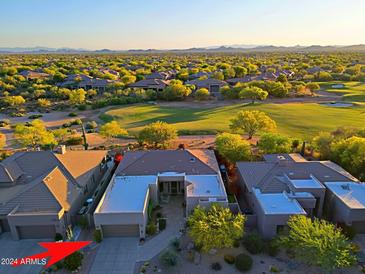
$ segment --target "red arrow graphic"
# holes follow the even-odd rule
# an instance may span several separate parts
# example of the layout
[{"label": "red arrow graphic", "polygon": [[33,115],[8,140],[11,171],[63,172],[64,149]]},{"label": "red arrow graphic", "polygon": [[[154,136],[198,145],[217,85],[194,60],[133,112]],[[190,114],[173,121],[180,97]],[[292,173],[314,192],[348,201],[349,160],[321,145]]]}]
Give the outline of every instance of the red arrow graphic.
[{"label": "red arrow graphic", "polygon": [[22,258],[15,261],[12,266],[16,267],[22,264],[26,264],[28,258],[28,261],[32,259],[40,259],[50,257],[45,267],[46,268],[61,260],[67,256],[82,248],[91,243],[91,241],[81,241],[77,242],[43,242],[38,244],[47,249],[47,251],[33,255]]}]

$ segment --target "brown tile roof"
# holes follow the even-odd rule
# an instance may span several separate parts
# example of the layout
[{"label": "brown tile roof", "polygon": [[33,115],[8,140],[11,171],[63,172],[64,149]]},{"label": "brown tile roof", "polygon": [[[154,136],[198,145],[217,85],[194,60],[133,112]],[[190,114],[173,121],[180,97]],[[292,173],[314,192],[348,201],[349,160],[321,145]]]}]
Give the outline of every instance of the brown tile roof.
[{"label": "brown tile roof", "polygon": [[208,150],[151,150],[153,151],[133,152],[127,152],[124,158],[118,167],[115,173],[116,175],[127,176],[150,175],[155,175],[162,172],[172,172],[185,173],[189,175],[208,174],[217,174],[218,170],[218,165],[212,152]]},{"label": "brown tile roof", "polygon": [[[106,155],[108,151],[67,151],[64,155],[54,153],[50,151],[32,151],[28,152],[18,152],[7,158],[0,164],[0,166],[13,166],[13,173],[9,173],[12,178],[21,171],[21,176],[17,178],[12,186],[4,186],[0,188],[0,214],[7,214],[17,206],[18,210],[26,211],[33,211],[38,212],[42,210],[48,211],[53,208],[57,213],[61,207],[67,210],[69,209],[82,190],[82,188],[90,178],[92,172],[99,164]],[[0,178],[4,177],[0,170]]]}]

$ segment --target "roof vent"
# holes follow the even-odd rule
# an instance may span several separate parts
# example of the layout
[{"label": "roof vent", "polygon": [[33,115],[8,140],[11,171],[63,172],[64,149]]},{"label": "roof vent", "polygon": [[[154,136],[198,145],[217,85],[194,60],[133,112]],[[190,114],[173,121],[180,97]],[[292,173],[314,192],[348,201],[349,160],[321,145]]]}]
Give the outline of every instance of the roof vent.
[{"label": "roof vent", "polygon": [[191,157],[193,158],[190,158],[190,162],[193,163],[196,161],[195,157]]},{"label": "roof vent", "polygon": [[346,190],[350,190],[350,184],[342,184],[341,187],[342,189]]}]

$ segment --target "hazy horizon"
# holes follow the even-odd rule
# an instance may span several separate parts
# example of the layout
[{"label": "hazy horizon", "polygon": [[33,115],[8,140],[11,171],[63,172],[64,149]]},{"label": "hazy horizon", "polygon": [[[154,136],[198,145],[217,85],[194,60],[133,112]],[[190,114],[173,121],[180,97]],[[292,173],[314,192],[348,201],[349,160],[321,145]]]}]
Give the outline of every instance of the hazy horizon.
[{"label": "hazy horizon", "polygon": [[117,50],[138,49],[183,49],[197,47],[208,47],[226,45],[272,45],[276,46],[345,45],[365,44],[365,21],[362,14],[365,9],[365,1],[347,0],[309,0],[305,1],[279,0],[246,1],[232,0],[221,1],[213,0],[180,0],[170,1],[158,0],[152,1],[146,0],[126,1],[107,0],[103,1],[91,0],[56,1],[52,0],[5,0],[0,2],[1,15],[0,20],[0,47],[22,47],[81,48],[90,50],[105,49]]}]

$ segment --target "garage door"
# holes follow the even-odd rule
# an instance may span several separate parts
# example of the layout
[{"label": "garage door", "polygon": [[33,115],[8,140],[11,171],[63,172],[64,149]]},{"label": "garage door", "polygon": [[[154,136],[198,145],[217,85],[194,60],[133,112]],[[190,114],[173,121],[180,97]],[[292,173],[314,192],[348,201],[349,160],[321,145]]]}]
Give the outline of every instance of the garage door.
[{"label": "garage door", "polygon": [[17,228],[20,240],[21,239],[52,239],[54,238],[56,233],[55,226],[50,225],[48,226],[18,226]]},{"label": "garage door", "polygon": [[352,226],[358,234],[359,233],[365,233],[365,222],[352,222]]},{"label": "garage door", "polygon": [[106,226],[102,226],[103,236],[106,237],[139,237],[139,225],[104,225]]}]

